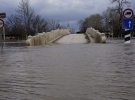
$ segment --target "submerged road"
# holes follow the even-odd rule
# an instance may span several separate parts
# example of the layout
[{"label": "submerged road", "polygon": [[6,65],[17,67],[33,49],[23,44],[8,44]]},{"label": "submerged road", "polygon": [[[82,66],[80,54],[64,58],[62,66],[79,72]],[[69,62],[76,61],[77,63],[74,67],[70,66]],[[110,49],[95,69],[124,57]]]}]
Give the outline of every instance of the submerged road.
[{"label": "submerged road", "polygon": [[131,45],[125,45],[123,40],[108,40],[107,44],[95,44],[97,43],[89,44],[69,44],[65,45],[55,44],[51,46],[34,46],[32,47],[21,45],[21,43],[5,43],[3,49],[0,50],[0,100],[135,100],[135,40],[131,40]]},{"label": "submerged road", "polygon": [[56,42],[56,43],[63,44],[68,44],[81,43],[87,43],[88,41],[86,38],[85,34],[69,34],[71,35],[67,35],[63,37],[57,41]]}]

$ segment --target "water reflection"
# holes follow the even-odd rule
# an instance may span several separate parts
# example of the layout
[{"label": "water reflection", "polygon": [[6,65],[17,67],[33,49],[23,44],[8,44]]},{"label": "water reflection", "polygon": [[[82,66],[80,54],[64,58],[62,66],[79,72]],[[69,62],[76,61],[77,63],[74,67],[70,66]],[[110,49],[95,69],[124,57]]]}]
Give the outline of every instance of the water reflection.
[{"label": "water reflection", "polygon": [[108,40],[108,44],[80,44],[60,45],[46,46],[28,47],[24,45],[23,46],[10,44],[4,46],[0,53],[0,99],[3,100],[134,100],[135,96],[135,66],[134,68],[135,62],[135,47],[134,40],[131,40],[134,42],[130,45],[125,45],[122,40]]}]

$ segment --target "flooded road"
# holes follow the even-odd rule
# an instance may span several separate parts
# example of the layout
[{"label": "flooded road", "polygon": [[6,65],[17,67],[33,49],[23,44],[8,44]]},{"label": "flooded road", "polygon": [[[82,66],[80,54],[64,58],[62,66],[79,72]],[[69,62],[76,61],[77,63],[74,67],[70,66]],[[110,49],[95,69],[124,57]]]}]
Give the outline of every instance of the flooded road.
[{"label": "flooded road", "polygon": [[41,46],[29,47],[24,45],[20,46],[20,44],[14,44],[5,43],[3,49],[0,48],[0,100],[134,100],[135,98],[135,40],[131,40],[131,45],[125,45],[123,40],[107,40],[107,44],[71,44],[63,45]]},{"label": "flooded road", "polygon": [[69,44],[82,43],[86,43],[90,42],[86,39],[86,35],[84,34],[72,34],[64,36],[63,37],[56,41],[55,42],[55,43],[60,44]]}]

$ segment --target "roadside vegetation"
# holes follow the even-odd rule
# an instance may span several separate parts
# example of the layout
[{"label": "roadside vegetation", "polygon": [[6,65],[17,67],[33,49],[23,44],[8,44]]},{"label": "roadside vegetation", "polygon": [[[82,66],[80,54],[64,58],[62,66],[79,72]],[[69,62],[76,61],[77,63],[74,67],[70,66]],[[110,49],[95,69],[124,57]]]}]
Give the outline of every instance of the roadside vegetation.
[{"label": "roadside vegetation", "polygon": [[33,35],[32,36],[36,34],[37,33],[46,32],[57,29],[58,28],[65,28],[69,27],[69,25],[65,26],[62,26],[60,25],[58,20],[50,19],[43,18],[43,17],[35,13],[34,9],[30,6],[30,4],[29,0],[22,0],[19,4],[18,8],[16,9],[16,13],[9,16],[7,18],[5,30],[6,30],[6,37],[13,40],[14,39],[27,39],[28,34],[29,35]]},{"label": "roadside vegetation", "polygon": [[[80,27],[80,30],[84,32],[85,32],[88,27],[92,27],[101,32],[107,33],[108,34],[114,37],[123,37],[124,30],[122,30],[122,17],[123,19],[122,13],[124,9],[130,7],[130,3],[131,4],[128,0],[111,0],[109,1],[115,5],[116,6],[108,7],[102,14],[98,14],[90,15],[91,16],[84,18],[86,19],[79,20],[78,23]],[[135,35],[135,27],[133,31],[132,29],[132,36]],[[134,18],[135,20],[135,15]]]},{"label": "roadside vegetation", "polygon": [[[50,19],[45,18],[35,13],[34,9],[30,6],[30,4],[29,0],[22,0],[19,4],[18,8],[14,11],[16,11],[16,13],[11,15],[7,17],[5,31],[6,29],[6,38],[10,39],[14,39],[13,38],[18,40],[27,39],[28,35],[34,35],[37,33],[46,32],[57,29],[58,28],[68,28],[70,27],[68,23],[67,26],[62,26],[60,25],[58,20]],[[129,7],[130,6],[130,2],[127,0],[111,0],[109,1],[115,5],[116,6],[109,7],[101,14],[94,14],[87,17],[78,21],[78,22],[80,29],[81,32],[85,32],[88,27],[92,27],[101,32],[107,33],[108,34],[114,37],[122,37],[123,35],[124,29],[123,31],[121,27],[122,21],[122,11],[123,11],[125,7]],[[132,36],[135,35],[135,27],[133,31],[132,29]],[[135,15],[134,18],[135,20]]]}]

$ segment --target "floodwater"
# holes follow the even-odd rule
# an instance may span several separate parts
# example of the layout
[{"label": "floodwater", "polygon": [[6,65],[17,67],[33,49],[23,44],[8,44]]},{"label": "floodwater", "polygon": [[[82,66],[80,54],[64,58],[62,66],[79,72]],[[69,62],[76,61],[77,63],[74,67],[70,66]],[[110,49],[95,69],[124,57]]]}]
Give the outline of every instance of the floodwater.
[{"label": "floodwater", "polygon": [[107,40],[107,44],[68,44],[64,45],[56,44],[49,46],[38,46],[32,47],[26,46],[22,43],[5,43],[2,50],[0,46],[0,100],[135,100],[135,40],[132,40],[130,45],[124,44],[124,40]]}]

